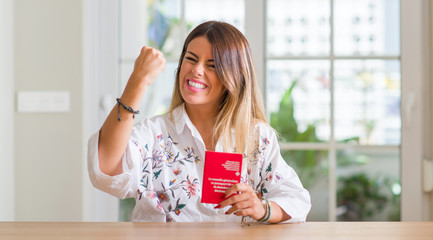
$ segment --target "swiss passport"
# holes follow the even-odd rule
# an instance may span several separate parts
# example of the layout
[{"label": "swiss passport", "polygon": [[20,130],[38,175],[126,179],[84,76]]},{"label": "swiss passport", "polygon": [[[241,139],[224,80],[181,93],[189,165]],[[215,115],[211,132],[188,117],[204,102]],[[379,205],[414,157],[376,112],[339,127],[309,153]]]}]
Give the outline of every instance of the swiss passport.
[{"label": "swiss passport", "polygon": [[225,193],[227,189],[231,187],[231,186],[240,182],[242,165],[242,161],[243,157],[242,154],[206,151],[205,156],[204,168],[203,183],[201,203],[207,203],[218,204],[225,199]]}]

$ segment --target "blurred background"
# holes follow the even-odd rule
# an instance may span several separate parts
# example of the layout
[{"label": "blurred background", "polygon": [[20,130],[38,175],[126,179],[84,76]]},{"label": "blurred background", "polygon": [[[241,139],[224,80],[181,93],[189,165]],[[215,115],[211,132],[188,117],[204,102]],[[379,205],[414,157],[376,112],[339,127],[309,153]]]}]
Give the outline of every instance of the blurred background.
[{"label": "blurred background", "polygon": [[265,99],[268,120],[279,133],[281,152],[286,162],[296,170],[304,185],[311,193],[313,206],[308,221],[433,221],[433,200],[429,179],[433,171],[424,171],[431,164],[433,132],[432,64],[433,50],[433,3],[427,0],[97,0],[0,0],[0,86],[2,105],[0,121],[0,221],[129,221],[135,199],[119,200],[93,188],[88,179],[86,158],[88,137],[99,129],[126,84],[141,47],[147,45],[160,49],[168,59],[166,69],[149,89],[140,106],[143,111],[137,120],[166,112],[169,108],[175,72],[184,38],[196,26],[205,20],[221,20],[232,24],[245,34],[252,48],[260,85]]}]

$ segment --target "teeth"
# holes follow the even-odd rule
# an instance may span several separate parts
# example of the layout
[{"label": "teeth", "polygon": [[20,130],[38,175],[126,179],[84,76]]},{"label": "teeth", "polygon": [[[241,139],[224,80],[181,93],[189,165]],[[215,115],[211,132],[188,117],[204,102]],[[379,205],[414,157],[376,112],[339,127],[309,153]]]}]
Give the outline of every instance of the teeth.
[{"label": "teeth", "polygon": [[188,84],[193,87],[196,88],[200,89],[204,89],[206,86],[203,84],[197,83],[192,81],[188,81]]}]

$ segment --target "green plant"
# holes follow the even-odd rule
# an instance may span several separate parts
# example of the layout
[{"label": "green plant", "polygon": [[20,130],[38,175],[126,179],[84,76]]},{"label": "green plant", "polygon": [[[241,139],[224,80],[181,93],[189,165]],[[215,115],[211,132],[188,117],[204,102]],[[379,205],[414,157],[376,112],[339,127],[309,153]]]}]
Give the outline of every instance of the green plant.
[{"label": "green plant", "polygon": [[[278,111],[271,113],[270,121],[271,125],[278,133],[279,141],[284,142],[322,142],[316,135],[316,128],[314,124],[309,124],[305,130],[306,131],[299,131],[297,122],[294,116],[294,104],[292,96],[292,92],[298,82],[299,81],[294,81],[289,88],[284,94],[281,100]],[[319,179],[323,179],[327,177],[328,170],[327,163],[327,151],[307,150],[300,151],[282,150],[281,153],[286,162],[296,170],[303,184],[307,189],[312,187]]]},{"label": "green plant", "polygon": [[[387,220],[399,220],[400,213],[399,208],[400,196],[395,194],[389,194],[393,184],[389,179],[380,180],[363,173],[338,178],[338,188],[337,193],[338,205],[344,212],[339,218],[339,220],[365,220],[370,219],[383,210],[385,206],[391,205],[391,212]],[[292,97],[292,93],[298,81],[294,81],[289,88],[284,94],[282,98],[277,112],[272,112],[270,120],[271,126],[279,133],[279,141],[283,142],[323,142],[316,136],[316,128],[314,124],[309,124],[304,131],[299,131],[297,122],[294,115],[294,102]],[[305,188],[309,189],[316,184],[327,178],[328,174],[327,155],[327,151],[311,150],[282,150],[281,153],[286,162],[296,170]],[[337,167],[344,168],[366,165],[370,160],[369,156],[348,151],[337,151]],[[359,142],[359,137],[356,136],[339,141],[344,143],[355,142]]]},{"label": "green plant", "polygon": [[133,209],[136,203],[136,200],[133,198],[129,198],[125,199],[120,199],[119,204],[120,204],[119,209],[120,210],[119,215],[119,221],[124,222],[128,222],[132,220],[132,215]]},{"label": "green plant", "polygon": [[279,133],[280,141],[287,142],[320,142],[316,135],[316,128],[314,124],[309,124],[306,130],[302,132],[298,132],[298,125],[296,120],[294,116],[294,104],[292,96],[292,92],[298,81],[294,81],[289,88],[285,93],[282,98],[280,103],[278,112],[271,113],[270,122],[272,127]]},{"label": "green plant", "polygon": [[381,177],[372,177],[364,173],[360,173],[352,175],[341,177],[338,180],[337,203],[342,213],[338,216],[338,220],[350,221],[378,220],[373,218],[381,213],[382,213],[387,206],[391,205],[393,209],[390,216],[385,220],[399,220],[399,211],[395,212],[395,209],[399,209],[398,204],[397,206],[393,205],[398,202],[399,197],[393,195],[391,188],[393,183],[389,178]]}]

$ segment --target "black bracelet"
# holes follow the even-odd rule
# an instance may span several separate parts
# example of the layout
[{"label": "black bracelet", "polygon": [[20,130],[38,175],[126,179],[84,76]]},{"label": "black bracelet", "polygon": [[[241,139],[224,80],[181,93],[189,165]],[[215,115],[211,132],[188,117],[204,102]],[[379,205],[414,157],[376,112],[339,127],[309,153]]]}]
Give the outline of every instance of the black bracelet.
[{"label": "black bracelet", "polygon": [[125,109],[133,114],[133,119],[135,119],[135,115],[138,114],[139,114],[139,110],[135,111],[131,108],[132,107],[127,106],[121,102],[120,98],[116,98],[116,100],[118,104],[118,121],[121,121],[120,114],[120,105]]}]

